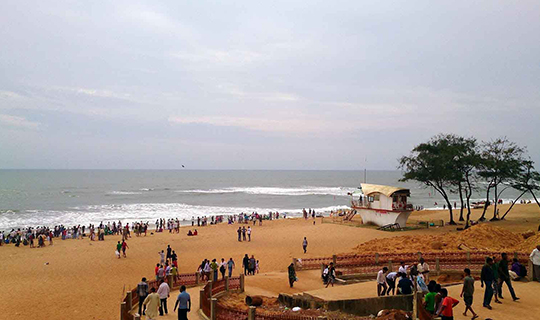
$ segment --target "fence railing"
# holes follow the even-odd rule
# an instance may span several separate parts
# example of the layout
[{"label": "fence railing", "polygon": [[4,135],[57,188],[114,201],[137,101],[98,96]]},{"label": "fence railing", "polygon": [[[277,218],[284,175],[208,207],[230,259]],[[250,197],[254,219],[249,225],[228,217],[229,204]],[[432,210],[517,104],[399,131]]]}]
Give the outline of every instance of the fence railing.
[{"label": "fence railing", "polygon": [[[402,261],[407,264],[416,263],[422,257],[429,264],[434,266],[437,262],[441,265],[483,265],[486,257],[500,257],[501,251],[473,251],[469,252],[446,252],[402,253],[383,253],[350,255],[335,255],[331,257],[324,257],[300,259],[292,259],[299,270],[311,270],[321,268],[321,264],[328,264],[332,261],[336,267],[346,268],[365,267],[388,265],[391,261],[396,264]],[[529,260],[528,254],[521,252],[514,252],[513,257],[517,258],[520,263],[527,264]],[[512,259],[512,253],[508,256]]]}]

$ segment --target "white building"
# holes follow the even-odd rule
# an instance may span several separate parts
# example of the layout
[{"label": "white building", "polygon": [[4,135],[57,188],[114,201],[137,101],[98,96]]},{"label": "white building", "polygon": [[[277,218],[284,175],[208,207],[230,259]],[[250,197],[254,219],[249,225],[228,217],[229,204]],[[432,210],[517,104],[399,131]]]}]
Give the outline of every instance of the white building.
[{"label": "white building", "polygon": [[352,209],[356,210],[362,219],[363,223],[373,223],[379,226],[397,224],[401,227],[405,227],[408,218],[413,210],[412,204],[407,204],[407,197],[410,196],[410,190],[406,189],[389,186],[369,184],[361,184],[360,191],[353,194]]}]

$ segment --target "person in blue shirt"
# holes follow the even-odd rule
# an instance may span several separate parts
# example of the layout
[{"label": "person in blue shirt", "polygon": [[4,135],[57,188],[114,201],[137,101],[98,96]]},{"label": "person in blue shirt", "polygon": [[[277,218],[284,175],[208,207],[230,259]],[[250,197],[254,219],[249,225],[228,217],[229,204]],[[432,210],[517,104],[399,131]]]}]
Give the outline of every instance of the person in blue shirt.
[{"label": "person in blue shirt", "polygon": [[186,288],[183,284],[180,289],[180,293],[177,298],[174,309],[175,312],[178,306],[178,320],[188,320],[187,315],[188,312],[190,312],[191,306],[191,302],[190,295],[186,292]]}]

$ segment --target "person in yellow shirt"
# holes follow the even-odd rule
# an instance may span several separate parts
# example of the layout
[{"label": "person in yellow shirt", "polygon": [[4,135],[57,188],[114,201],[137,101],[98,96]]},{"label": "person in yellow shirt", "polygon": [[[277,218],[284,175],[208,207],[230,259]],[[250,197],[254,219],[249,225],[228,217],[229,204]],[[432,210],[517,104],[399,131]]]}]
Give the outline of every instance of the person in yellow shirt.
[{"label": "person in yellow shirt", "polygon": [[146,315],[148,320],[157,320],[158,318],[160,303],[160,298],[156,291],[155,287],[152,287],[151,292],[144,301],[143,304],[146,308]]}]

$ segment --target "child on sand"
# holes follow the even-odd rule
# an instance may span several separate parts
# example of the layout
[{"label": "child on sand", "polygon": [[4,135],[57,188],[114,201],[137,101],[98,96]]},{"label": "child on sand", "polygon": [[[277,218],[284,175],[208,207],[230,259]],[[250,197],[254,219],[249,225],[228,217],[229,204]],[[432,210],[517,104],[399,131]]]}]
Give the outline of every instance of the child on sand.
[{"label": "child on sand", "polygon": [[121,258],[120,253],[122,248],[122,244],[120,242],[119,240],[116,246],[116,250],[115,253],[118,259],[120,259]]},{"label": "child on sand", "polygon": [[453,314],[453,307],[455,307],[458,303],[459,305],[459,301],[453,298],[448,296],[448,292],[446,288],[442,288],[441,291],[441,295],[443,299],[441,310],[438,314],[441,318],[443,320],[452,320],[454,319]]}]

